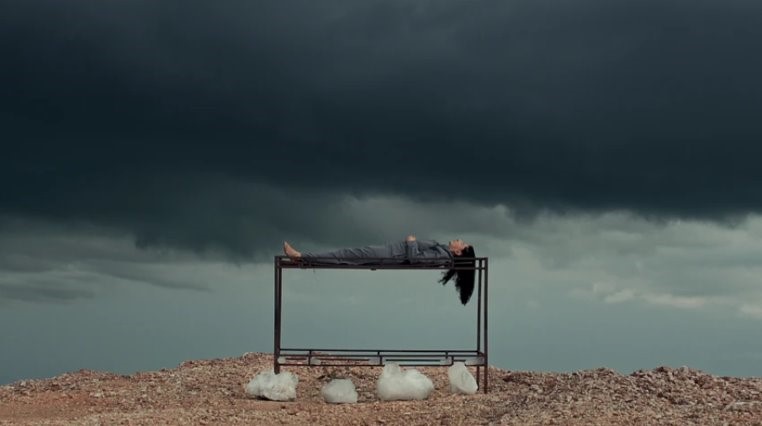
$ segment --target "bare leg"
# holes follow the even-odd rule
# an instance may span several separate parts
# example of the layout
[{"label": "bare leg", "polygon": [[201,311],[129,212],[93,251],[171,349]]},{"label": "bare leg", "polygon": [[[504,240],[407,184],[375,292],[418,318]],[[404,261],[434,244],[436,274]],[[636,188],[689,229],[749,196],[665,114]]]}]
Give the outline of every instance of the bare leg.
[{"label": "bare leg", "polygon": [[301,258],[302,254],[298,251],[293,248],[288,242],[284,241],[283,247],[284,251],[284,252],[288,257],[292,259]]}]

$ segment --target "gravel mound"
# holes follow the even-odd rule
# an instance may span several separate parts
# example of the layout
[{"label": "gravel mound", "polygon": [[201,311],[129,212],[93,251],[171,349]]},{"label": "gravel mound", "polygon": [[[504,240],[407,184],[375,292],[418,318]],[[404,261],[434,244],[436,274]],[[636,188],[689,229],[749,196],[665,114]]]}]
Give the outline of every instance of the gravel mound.
[{"label": "gravel mound", "polygon": [[[762,424],[762,378],[719,377],[685,367],[678,368],[660,367],[624,375],[605,368],[567,373],[508,371],[490,368],[490,394],[460,395],[451,393],[446,368],[418,368],[434,382],[435,389],[426,401],[379,401],[375,393],[376,383],[381,373],[381,368],[323,367],[288,369],[299,377],[296,400],[292,402],[263,401],[247,397],[243,386],[258,372],[272,367],[270,354],[249,353],[240,357],[223,359],[186,361],[176,368],[128,375],[82,370],[43,380],[24,380],[0,387],[0,424],[315,424],[322,425],[345,424],[499,424],[503,425],[558,424]],[[350,378],[357,388],[358,404],[338,405],[324,402],[320,392],[323,386],[336,378]]]}]

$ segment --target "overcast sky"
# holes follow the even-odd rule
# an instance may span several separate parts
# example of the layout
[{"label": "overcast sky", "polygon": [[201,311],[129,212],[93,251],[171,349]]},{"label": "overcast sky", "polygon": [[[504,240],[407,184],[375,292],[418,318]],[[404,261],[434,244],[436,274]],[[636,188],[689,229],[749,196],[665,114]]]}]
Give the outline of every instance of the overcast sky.
[{"label": "overcast sky", "polygon": [[[762,376],[762,262],[762,123],[762,4],[750,1],[607,0],[423,1],[260,1],[256,2],[25,0],[0,5],[0,126],[3,135],[0,167],[0,383],[87,368],[127,372],[173,366],[186,359],[272,351],[272,259],[285,239],[306,250],[381,243],[411,234],[444,241],[462,236],[491,261],[491,361],[506,369],[567,370],[605,366],[625,372],[662,365],[686,365],[718,374]],[[366,274],[291,271],[285,337],[346,346],[467,346],[472,338],[475,305],[460,307],[453,287],[436,285],[437,273]]]}]

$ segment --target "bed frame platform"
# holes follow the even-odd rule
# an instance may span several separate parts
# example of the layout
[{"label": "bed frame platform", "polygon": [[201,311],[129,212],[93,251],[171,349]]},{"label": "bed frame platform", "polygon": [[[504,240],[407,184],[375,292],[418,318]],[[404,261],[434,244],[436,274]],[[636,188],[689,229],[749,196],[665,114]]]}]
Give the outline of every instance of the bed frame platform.
[{"label": "bed frame platform", "polygon": [[[456,362],[464,362],[467,367],[476,367],[476,379],[480,389],[488,393],[488,257],[474,257],[474,265],[457,264],[457,260],[441,260],[416,263],[401,263],[396,259],[381,258],[377,259],[365,259],[362,265],[321,263],[321,258],[292,260],[285,256],[275,256],[274,263],[274,337],[273,368],[275,373],[280,373],[280,366],[299,367],[337,367],[341,366],[358,367],[380,367],[392,362],[404,366],[447,367],[451,366]],[[281,331],[283,269],[322,269],[409,270],[432,269],[441,271],[451,269],[476,271],[475,284],[475,298],[477,305],[477,328],[475,348],[462,350],[449,349],[427,350],[399,349],[285,348],[281,346]]]}]

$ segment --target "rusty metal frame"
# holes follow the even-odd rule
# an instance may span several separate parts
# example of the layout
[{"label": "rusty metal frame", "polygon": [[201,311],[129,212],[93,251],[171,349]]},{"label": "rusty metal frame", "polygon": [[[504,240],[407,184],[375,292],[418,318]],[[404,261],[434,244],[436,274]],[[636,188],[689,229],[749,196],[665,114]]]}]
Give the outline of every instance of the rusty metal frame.
[{"label": "rusty metal frame", "polygon": [[[456,260],[439,260],[416,263],[399,263],[399,259],[379,258],[364,260],[372,263],[360,265],[320,263],[321,259],[317,258],[293,260],[285,256],[274,256],[274,340],[273,363],[274,372],[279,374],[281,366],[305,367],[328,366],[382,366],[389,361],[408,366],[450,366],[459,361],[464,362],[467,366],[476,367],[476,379],[480,389],[487,393],[488,387],[488,257],[475,257],[473,265],[456,264]],[[399,270],[476,270],[477,333],[475,350],[461,350],[445,349],[441,350],[377,349],[327,349],[305,348],[281,348],[281,326],[283,269],[324,269]]]}]

